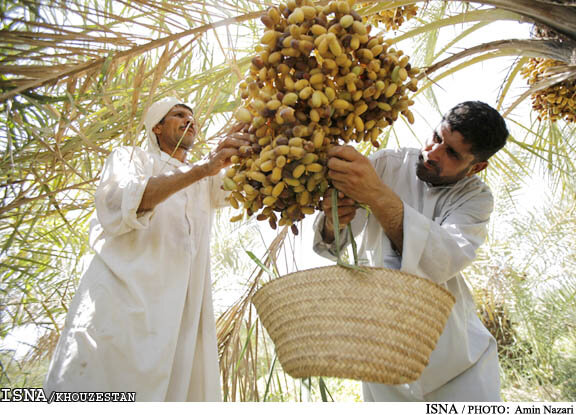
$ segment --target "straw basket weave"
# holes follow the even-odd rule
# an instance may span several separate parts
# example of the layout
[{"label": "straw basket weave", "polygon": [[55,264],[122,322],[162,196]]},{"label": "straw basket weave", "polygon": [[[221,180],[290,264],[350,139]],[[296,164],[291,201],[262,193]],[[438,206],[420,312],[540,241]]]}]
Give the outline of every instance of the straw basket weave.
[{"label": "straw basket weave", "polygon": [[363,267],[365,273],[338,266],[330,266],[292,273],[267,283],[256,292],[252,300],[264,325],[275,345],[280,363],[286,372],[296,378],[315,376],[337,377],[388,384],[402,384],[417,380],[426,366],[455,301],[451,293],[431,281],[395,270]]}]

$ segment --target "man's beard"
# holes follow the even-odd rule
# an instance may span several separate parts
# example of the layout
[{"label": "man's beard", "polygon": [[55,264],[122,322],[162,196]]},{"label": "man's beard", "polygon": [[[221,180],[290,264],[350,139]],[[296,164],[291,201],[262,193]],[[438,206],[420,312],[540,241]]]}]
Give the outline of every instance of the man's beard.
[{"label": "man's beard", "polygon": [[421,152],[416,163],[416,173],[418,178],[423,181],[428,183],[433,186],[448,185],[455,183],[466,176],[468,172],[468,168],[463,169],[459,174],[451,176],[441,176],[441,170],[437,164],[433,161],[429,159],[428,164],[432,167],[429,170],[424,164],[424,159]]}]

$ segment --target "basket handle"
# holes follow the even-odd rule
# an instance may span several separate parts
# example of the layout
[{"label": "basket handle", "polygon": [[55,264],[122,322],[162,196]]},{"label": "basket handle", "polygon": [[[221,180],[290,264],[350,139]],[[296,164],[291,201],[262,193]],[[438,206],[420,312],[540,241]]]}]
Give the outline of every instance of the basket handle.
[{"label": "basket handle", "polygon": [[351,243],[353,254],[354,261],[354,265],[348,264],[344,262],[341,258],[340,243],[340,232],[338,212],[338,190],[335,188],[333,188],[332,193],[332,215],[333,227],[336,231],[334,233],[335,243],[336,247],[337,265],[343,266],[349,268],[353,268],[359,270],[363,270],[358,265],[358,258],[357,247],[352,230],[351,223],[348,222],[347,229]]}]

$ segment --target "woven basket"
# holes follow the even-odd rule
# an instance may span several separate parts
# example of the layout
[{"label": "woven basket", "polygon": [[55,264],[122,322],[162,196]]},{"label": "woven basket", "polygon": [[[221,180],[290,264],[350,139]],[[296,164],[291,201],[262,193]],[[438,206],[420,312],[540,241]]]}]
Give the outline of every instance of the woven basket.
[{"label": "woven basket", "polygon": [[431,281],[402,272],[383,268],[362,267],[367,272],[360,272],[337,266],[329,266],[292,273],[267,283],[255,293],[252,300],[264,325],[275,345],[280,363],[286,372],[296,378],[315,376],[336,377],[388,384],[409,383],[418,379],[428,363],[429,358],[444,327],[455,300],[452,294]]}]

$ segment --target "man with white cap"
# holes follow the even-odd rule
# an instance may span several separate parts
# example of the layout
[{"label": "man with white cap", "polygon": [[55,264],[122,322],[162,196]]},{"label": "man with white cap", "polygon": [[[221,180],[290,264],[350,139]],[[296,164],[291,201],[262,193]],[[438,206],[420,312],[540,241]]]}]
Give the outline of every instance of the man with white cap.
[{"label": "man with white cap", "polygon": [[90,243],[95,255],[76,292],[50,366],[45,384],[46,391],[87,392],[136,392],[137,401],[217,401],[221,400],[215,325],[211,292],[209,241],[213,208],[224,206],[225,200],[218,172],[228,165],[240,146],[247,144],[248,136],[235,129],[202,161],[192,164],[185,163],[186,152],[192,148],[198,131],[191,107],[174,98],[166,98],[152,105],[144,120],[148,148],[122,147],[115,149],[106,161],[95,197],[96,214],[91,223]]}]

